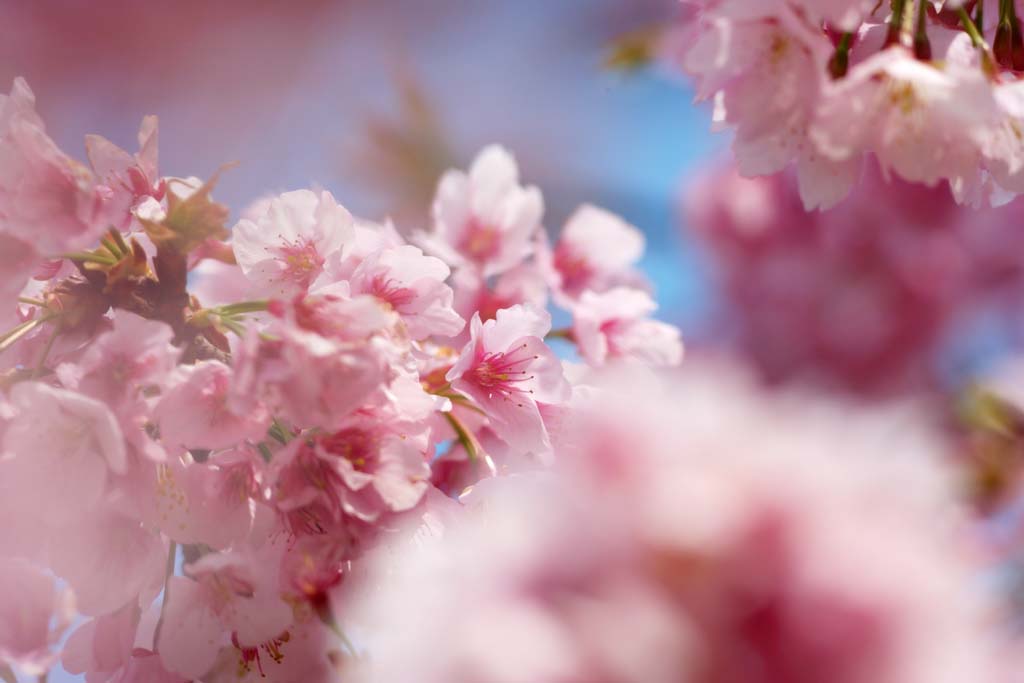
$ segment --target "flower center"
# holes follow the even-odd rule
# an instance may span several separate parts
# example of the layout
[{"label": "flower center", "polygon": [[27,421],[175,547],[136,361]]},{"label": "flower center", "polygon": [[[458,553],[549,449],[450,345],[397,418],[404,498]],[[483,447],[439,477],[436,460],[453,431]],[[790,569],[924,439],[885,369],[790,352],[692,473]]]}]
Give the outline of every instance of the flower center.
[{"label": "flower center", "polygon": [[292,242],[285,241],[283,245],[276,248],[278,261],[283,266],[281,278],[307,288],[324,265],[324,259],[318,252],[315,244],[307,239],[300,238]]},{"label": "flower center", "polygon": [[485,353],[470,374],[476,384],[492,393],[502,394],[507,398],[512,394],[532,393],[532,389],[524,389],[521,384],[535,377],[527,371],[530,364],[537,356],[523,353],[528,347],[524,344],[509,352],[505,353]]},{"label": "flower center", "polygon": [[370,288],[371,293],[378,299],[388,304],[394,309],[398,310],[412,302],[415,298],[415,292],[410,288],[404,287],[393,278],[388,278],[382,274],[378,274],[373,278]]},{"label": "flower center", "polygon": [[484,224],[475,218],[471,218],[459,244],[459,250],[475,261],[480,262],[493,258],[497,253],[500,243],[500,232],[495,229]]}]

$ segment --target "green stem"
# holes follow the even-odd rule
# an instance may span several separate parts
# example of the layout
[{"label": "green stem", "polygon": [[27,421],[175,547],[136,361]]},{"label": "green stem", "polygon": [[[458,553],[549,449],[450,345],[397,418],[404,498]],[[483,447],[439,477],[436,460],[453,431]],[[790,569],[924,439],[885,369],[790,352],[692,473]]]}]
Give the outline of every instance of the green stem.
[{"label": "green stem", "polygon": [[39,318],[34,318],[18,325],[0,337],[0,353],[6,350],[37,327],[56,317],[56,314],[50,314]]},{"label": "green stem", "polygon": [[30,297],[19,296],[18,299],[19,302],[40,307],[43,307],[47,304],[42,300]]},{"label": "green stem", "polygon": [[852,41],[853,33],[847,32],[842,34],[838,43],[834,54],[829,63],[829,70],[832,77],[836,79],[841,78],[846,75],[848,68],[849,51]]},{"label": "green stem", "polygon": [[116,258],[120,258],[124,255],[120,251],[116,243],[108,236],[103,236],[100,241],[103,246]]},{"label": "green stem", "polygon": [[117,244],[122,253],[126,255],[132,251],[131,247],[127,243],[119,230],[111,228],[110,233]]},{"label": "green stem", "polygon": [[270,463],[273,457],[273,455],[266,443],[261,442],[257,444],[257,448],[259,451],[265,463]]},{"label": "green stem", "polygon": [[160,633],[165,616],[169,595],[168,591],[170,578],[174,575],[177,551],[177,546],[176,542],[172,540],[170,542],[165,570],[165,576],[163,596],[160,612],[153,636],[153,644],[156,648]]},{"label": "green stem", "polygon": [[220,317],[219,319],[222,325],[239,337],[244,337],[246,333],[245,327],[240,323],[230,317]]},{"label": "green stem", "polygon": [[280,422],[278,418],[274,417],[272,420],[272,424],[267,434],[278,441],[281,445],[285,445],[290,441],[295,438],[295,435],[286,427]]},{"label": "green stem", "polygon": [[914,47],[915,55],[918,59],[927,60],[931,60],[931,48],[927,33],[927,8],[929,0],[917,0],[917,21],[914,39]]},{"label": "green stem", "polygon": [[104,265],[113,265],[117,262],[113,258],[90,252],[71,252],[63,255],[63,258],[75,261],[98,263]]},{"label": "green stem", "polygon": [[977,27],[968,14],[965,9],[961,6],[957,11],[959,18],[964,29],[971,38],[973,46],[980,49],[986,49],[987,46]]},{"label": "green stem", "polygon": [[47,359],[61,330],[61,326],[57,325],[49,338],[45,347],[29,379],[36,379],[42,373]]},{"label": "green stem", "polygon": [[247,313],[267,311],[269,301],[266,300],[253,300],[220,306],[215,309],[220,315],[232,316]]},{"label": "green stem", "polygon": [[892,0],[892,15],[890,18],[885,45],[900,44],[900,38],[902,34],[905,10],[905,0]]},{"label": "green stem", "polygon": [[466,451],[470,461],[475,461],[479,458],[480,452],[474,438],[461,422],[450,412],[443,413],[455,432],[458,440]]}]

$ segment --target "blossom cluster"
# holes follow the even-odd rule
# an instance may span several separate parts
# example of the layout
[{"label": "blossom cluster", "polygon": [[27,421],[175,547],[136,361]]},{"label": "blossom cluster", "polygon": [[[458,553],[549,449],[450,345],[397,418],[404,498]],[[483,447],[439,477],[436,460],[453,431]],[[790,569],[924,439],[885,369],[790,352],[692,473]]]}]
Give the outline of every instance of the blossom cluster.
[{"label": "blossom cluster", "polygon": [[[229,210],[211,196],[217,180],[160,176],[156,118],[144,119],[134,154],[96,135],[86,138],[87,165],[67,156],[48,135],[22,79],[0,101],[0,322],[0,513],[0,673],[43,674],[57,662],[92,681],[149,682],[269,680],[284,683],[330,680],[356,656],[356,647],[339,628],[333,594],[359,571],[363,557],[405,524],[420,520],[482,478],[548,463],[575,390],[548,339],[572,342],[585,366],[675,366],[683,355],[678,329],[650,317],[656,305],[635,266],[645,246],[641,232],[610,212],[586,204],[573,213],[555,242],[545,233],[541,191],[522,183],[513,156],[496,146],[483,149],[468,171],[450,170],[440,179],[429,222],[408,240],[391,225],[355,218],[327,191],[302,189],[260,199],[229,229]],[[568,312],[572,325],[552,331],[548,299]]]},{"label": "blossom cluster", "polygon": [[1024,255],[1010,247],[1017,239],[1024,206],[1019,200],[997,209],[975,210],[958,206],[943,188],[931,188],[885,177],[874,163],[866,165],[861,184],[836,209],[807,213],[802,208],[795,173],[786,172],[763,178],[742,178],[732,164],[718,164],[703,171],[685,189],[683,222],[689,238],[695,238],[709,258],[724,305],[713,338],[716,347],[730,345],[772,383],[794,380],[875,397],[955,390],[976,363],[972,350],[983,333],[1019,345],[1022,320],[1019,312],[1024,296]]},{"label": "blossom cluster", "polygon": [[856,185],[865,157],[873,157],[887,174],[931,186],[945,182],[958,202],[975,206],[1000,205],[1024,189],[1024,146],[1020,132],[1024,126],[1024,83],[1016,77],[1024,68],[1024,44],[1015,1],[963,0],[834,0],[683,0],[683,20],[663,43],[667,58],[693,78],[698,98],[714,100],[714,125],[735,131],[734,150],[740,171],[746,176],[772,174],[792,164],[797,168],[801,198],[808,209],[832,207]]},{"label": "blossom cluster", "polygon": [[[691,360],[672,387],[632,375],[598,378],[575,396],[571,419],[563,426],[555,470],[487,480],[467,495],[462,516],[439,511],[444,532],[422,531],[377,557],[374,578],[351,586],[362,599],[345,614],[350,630],[366,633],[370,657],[361,662],[359,681],[676,683],[818,681],[914,683],[1015,680],[1014,644],[1001,631],[1002,610],[976,579],[983,563],[955,497],[955,480],[940,458],[944,450],[911,410],[880,409],[864,412],[801,395],[763,397],[747,378],[725,367],[702,367]],[[400,612],[407,617],[395,624],[390,616]]]}]

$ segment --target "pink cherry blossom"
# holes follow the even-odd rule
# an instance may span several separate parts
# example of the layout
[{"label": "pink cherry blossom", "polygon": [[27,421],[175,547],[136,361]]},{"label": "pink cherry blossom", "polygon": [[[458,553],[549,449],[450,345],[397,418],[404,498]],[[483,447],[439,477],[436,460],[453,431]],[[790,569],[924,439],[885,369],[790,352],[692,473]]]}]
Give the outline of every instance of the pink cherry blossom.
[{"label": "pink cherry blossom", "polygon": [[131,155],[100,135],[87,135],[85,140],[88,157],[94,173],[112,195],[109,201],[115,227],[124,230],[132,225],[132,211],[143,199],[150,197],[158,201],[162,199],[166,191],[166,183],[159,177],[157,168],[158,154],[158,124],[156,116],[147,116],[142,121],[138,135],[139,152]]},{"label": "pink cherry blossom", "polygon": [[55,572],[70,584],[75,593],[77,610],[85,615],[98,616],[113,612],[134,601],[140,604],[150,604],[162,588],[168,548],[159,535],[144,527],[139,521],[115,511],[112,506],[102,506],[64,525],[50,540],[50,561]]},{"label": "pink cherry blossom", "polygon": [[681,361],[683,351],[679,330],[672,325],[649,318],[657,306],[647,293],[641,290],[618,287],[600,294],[586,290],[573,310],[573,336],[583,356],[596,367],[613,360],[624,359],[640,361],[652,365],[676,365]]},{"label": "pink cherry blossom", "polygon": [[297,301],[286,311],[292,320],[279,319],[273,323],[264,336],[252,330],[239,348],[234,360],[234,380],[231,392],[232,410],[243,414],[262,403],[296,425],[332,426],[365,401],[390,375],[386,361],[390,343],[380,335],[394,324],[394,313],[384,310],[373,297],[365,296],[349,299],[323,295]]},{"label": "pink cherry blossom", "polygon": [[411,337],[421,339],[431,336],[451,337],[459,333],[466,323],[453,308],[453,292],[445,282],[450,274],[449,268],[439,259],[425,255],[416,247],[405,245],[395,248],[381,250],[368,255],[356,269],[349,281],[353,295],[364,294],[373,296],[383,304],[392,309],[401,317]]},{"label": "pink cherry blossom", "polygon": [[154,409],[154,416],[160,428],[163,442],[185,450],[194,448],[214,450],[225,449],[247,439],[258,440],[264,435],[271,419],[265,409],[257,403],[244,413],[233,412],[229,405],[232,374],[229,367],[218,361],[203,361],[194,365],[180,367],[168,381],[168,386]]},{"label": "pink cherry blossom", "polygon": [[887,180],[874,163],[867,164],[861,185],[835,210],[811,214],[802,210],[796,179],[789,173],[772,178],[744,179],[729,165],[706,170],[686,191],[686,228],[707,252],[724,304],[716,322],[717,338],[754,365],[766,380],[805,382],[867,395],[934,392],[949,382],[944,370],[953,361],[951,343],[971,333],[973,322],[997,312],[1009,322],[1024,281],[1019,253],[1005,248],[1019,224],[1020,204],[981,211],[958,207],[945,187],[927,188],[894,178]]},{"label": "pink cherry blossom", "polygon": [[180,544],[201,543],[216,549],[225,548],[246,538],[253,527],[255,502],[261,500],[262,465],[252,447],[242,446],[234,450],[223,451],[209,456],[202,462],[183,463],[175,458],[151,468],[144,483],[135,485],[145,487],[145,505],[143,519]]},{"label": "pink cherry blossom", "polygon": [[342,249],[343,245],[353,237],[353,219],[346,209],[338,204],[330,193],[325,191],[318,194],[308,190],[299,190],[282,194],[270,202],[265,214],[257,220],[243,219],[236,224],[233,231],[233,246],[238,264],[256,288],[263,294],[286,298],[307,292],[324,270],[325,263]]},{"label": "pink cherry blossom", "polygon": [[[479,273],[472,269],[459,269],[453,274],[452,281],[455,308],[463,318],[470,319],[475,312],[479,314],[483,322],[494,319],[499,310],[522,304],[540,310],[546,308],[549,295],[549,285],[538,263],[528,261],[490,280],[481,277]],[[461,345],[469,338],[469,330],[467,325],[452,342]]]},{"label": "pink cherry blossom", "polygon": [[259,578],[247,564],[237,558],[210,555],[189,566],[186,571],[195,578],[173,577],[169,581],[164,619],[158,636],[157,649],[168,669],[191,679],[203,678],[214,666],[221,651],[230,648],[256,648],[286,632],[292,620],[292,611],[271,586],[259,583]]},{"label": "pink cherry blossom", "polygon": [[825,85],[830,48],[824,36],[785,0],[774,0],[764,3],[736,2],[710,3],[698,18],[697,37],[685,54],[684,69],[696,78],[698,98],[716,98],[715,123],[736,127],[734,149],[740,171],[745,175],[775,174],[796,160],[806,208],[829,208],[846,195],[856,178],[857,160],[846,157],[823,157],[808,138],[822,89]]},{"label": "pink cherry blossom", "polygon": [[917,60],[906,50],[896,47],[883,51],[851,69],[850,74],[825,92],[811,135],[823,154],[837,160],[856,158],[864,151],[874,152],[884,170],[891,168],[905,179],[932,185],[943,179],[953,182],[972,173],[978,162],[978,149],[962,131],[995,122],[996,112],[994,98],[981,71],[950,67],[943,70]]},{"label": "pink cherry blossom", "polygon": [[531,254],[533,237],[540,227],[543,210],[543,200],[537,187],[520,185],[518,168],[512,156],[503,147],[491,146],[481,151],[474,161],[468,173],[452,170],[445,173],[439,184],[432,208],[434,230],[420,239],[425,250],[438,256],[452,266],[471,266],[481,271],[484,277],[499,274],[513,267]]},{"label": "pink cherry blossom", "polygon": [[294,473],[283,473],[281,469],[297,468],[303,477],[309,477],[308,489],[303,492],[293,492],[288,495],[296,502],[318,497],[338,515],[343,513],[371,523],[386,512],[402,512],[415,506],[421,499],[428,485],[430,471],[426,457],[426,434],[405,434],[399,425],[389,428],[376,425],[367,418],[359,415],[338,431],[322,435],[308,442],[296,440],[275,460],[276,479],[294,479]]},{"label": "pink cherry blossom", "polygon": [[547,265],[554,279],[553,288],[570,301],[576,299],[586,290],[600,292],[616,285],[639,284],[643,279],[634,268],[644,252],[644,238],[641,232],[612,213],[590,205],[582,205],[570,216],[554,246]]},{"label": "pink cherry blossom", "polygon": [[[846,681],[1007,680],[999,663],[993,604],[969,578],[980,564],[963,534],[959,512],[948,496],[952,481],[936,457],[935,441],[909,414],[875,413],[761,395],[727,368],[691,369],[691,375],[672,378],[672,387],[627,376],[600,382],[572,428],[574,446],[553,474],[490,479],[465,497],[465,513],[440,536],[418,534],[374,557],[383,584],[347,614],[346,626],[371,630],[370,654],[356,680],[485,681]],[[388,617],[397,610],[409,617],[397,625]]]},{"label": "pink cherry blossom", "polygon": [[569,387],[562,373],[561,364],[542,339],[550,329],[550,315],[518,305],[497,312],[496,319],[483,323],[476,314],[471,321],[471,338],[446,377],[454,389],[464,393],[483,409],[500,437],[514,447],[538,453],[550,450],[550,441],[538,407],[538,403],[558,403],[568,399]]},{"label": "pink cherry blossom", "polygon": [[0,665],[14,666],[32,675],[45,671],[56,657],[54,649],[73,613],[73,597],[70,591],[57,585],[54,578],[35,566],[21,559],[0,559],[0,658]]},{"label": "pink cherry blossom", "polygon": [[[57,389],[35,381],[17,384],[11,391],[11,402],[16,413],[3,435],[3,449],[8,455],[0,464],[4,490],[21,501],[41,519],[52,524],[67,523],[95,507],[104,494],[113,475],[125,471],[127,457],[123,436],[114,416],[105,404],[75,392]],[[45,504],[40,504],[39,495],[46,495]]]},{"label": "pink cherry blossom", "polygon": [[62,152],[45,132],[42,122],[34,111],[34,95],[24,80],[19,78],[15,82],[9,95],[0,97],[0,232],[32,244],[42,253],[51,256],[90,245],[105,230],[109,209],[106,205],[107,198],[88,169]]},{"label": "pink cherry blossom", "polygon": [[172,345],[173,332],[167,324],[143,318],[121,310],[114,316],[111,329],[98,337],[76,361],[63,363],[57,367],[57,376],[65,387],[75,389],[104,402],[114,410],[126,438],[151,459],[162,459],[162,452],[147,435],[144,428],[150,417],[154,391],[162,387],[177,363],[181,351]]}]

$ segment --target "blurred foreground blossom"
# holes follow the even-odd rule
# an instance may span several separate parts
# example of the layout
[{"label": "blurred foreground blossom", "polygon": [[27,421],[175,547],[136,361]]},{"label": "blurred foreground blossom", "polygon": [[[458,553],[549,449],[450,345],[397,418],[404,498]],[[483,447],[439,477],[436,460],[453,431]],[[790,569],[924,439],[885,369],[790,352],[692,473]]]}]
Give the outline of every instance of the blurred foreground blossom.
[{"label": "blurred foreground blossom", "polygon": [[862,412],[797,396],[770,398],[727,367],[707,368],[691,363],[670,384],[618,375],[576,389],[573,418],[563,427],[554,471],[488,480],[463,496],[464,508],[440,533],[420,533],[378,555],[373,591],[359,584],[362,607],[345,618],[369,636],[363,681],[539,681],[736,682],[803,681],[884,682],[1012,680],[1003,663],[998,610],[975,577],[982,564],[941,454],[945,449],[912,410]]}]

